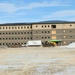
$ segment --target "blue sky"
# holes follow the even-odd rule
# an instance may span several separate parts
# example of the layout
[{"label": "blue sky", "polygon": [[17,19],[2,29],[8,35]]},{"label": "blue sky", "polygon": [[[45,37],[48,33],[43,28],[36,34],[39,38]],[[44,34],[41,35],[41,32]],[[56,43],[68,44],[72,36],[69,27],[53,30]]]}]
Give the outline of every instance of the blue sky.
[{"label": "blue sky", "polygon": [[15,23],[34,22],[42,21],[51,20],[62,20],[71,21],[75,21],[75,0],[0,0],[0,23]]}]

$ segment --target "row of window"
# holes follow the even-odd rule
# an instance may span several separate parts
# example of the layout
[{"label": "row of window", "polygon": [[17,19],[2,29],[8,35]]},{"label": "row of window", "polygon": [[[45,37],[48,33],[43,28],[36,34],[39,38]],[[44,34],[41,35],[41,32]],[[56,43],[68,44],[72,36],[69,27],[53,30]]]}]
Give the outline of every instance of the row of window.
[{"label": "row of window", "polygon": [[31,29],[33,27],[29,26],[20,26],[16,27],[16,26],[11,27],[7,27],[3,26],[5,27],[0,27],[0,29]]},{"label": "row of window", "polygon": [[20,38],[0,38],[0,40],[17,40],[28,39],[32,39],[32,37],[22,37]]},{"label": "row of window", "polygon": [[[5,32],[4,33],[0,33],[1,34],[7,34],[5,35],[10,34],[32,34],[32,32],[7,32],[9,33]],[[50,31],[42,31],[42,33],[50,33]],[[38,31],[35,32],[38,33]]]},{"label": "row of window", "polygon": [[[47,28],[45,27],[50,27],[50,25],[43,25],[40,27],[45,28],[43,27]],[[35,26],[38,27],[38,25]]]},{"label": "row of window", "polygon": [[[50,39],[50,37],[41,37],[41,39]],[[37,36],[36,38],[38,38]]]},{"label": "row of window", "polygon": [[[48,29],[50,26],[50,25],[43,25],[40,27],[45,28],[47,27]],[[51,24],[51,28],[56,28],[56,25],[52,25]],[[38,27],[38,25],[35,26]]]},{"label": "row of window", "polygon": [[18,45],[27,44],[25,43],[0,43],[0,45],[10,45],[8,46],[13,45]]},{"label": "row of window", "polygon": [[[19,40],[28,39],[32,39],[32,37],[22,37],[20,38],[0,38],[0,40]],[[40,37],[43,39],[50,39],[50,37]],[[37,36],[36,38],[38,38]]]},{"label": "row of window", "polygon": [[5,32],[4,33],[0,33],[1,34],[32,34],[32,32],[7,32],[9,33]]}]

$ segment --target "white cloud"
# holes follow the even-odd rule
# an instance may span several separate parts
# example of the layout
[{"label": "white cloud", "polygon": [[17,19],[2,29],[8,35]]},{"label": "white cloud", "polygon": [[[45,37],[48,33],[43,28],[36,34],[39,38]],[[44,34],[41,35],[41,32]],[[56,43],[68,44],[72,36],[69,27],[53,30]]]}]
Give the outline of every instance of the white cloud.
[{"label": "white cloud", "polygon": [[48,19],[61,19],[65,18],[74,17],[75,15],[75,10],[63,10],[61,11],[57,11],[48,15],[43,16],[43,18]]},{"label": "white cloud", "polygon": [[[34,9],[34,8],[39,8],[39,7],[51,7],[51,6],[67,6],[67,4],[61,2],[58,2],[58,1],[51,1],[51,2],[43,1],[43,2],[33,2],[33,3],[29,3],[29,4],[27,4],[25,3],[25,5],[24,4],[23,5],[19,5],[19,4],[22,1],[23,4],[23,0],[19,0],[19,3],[17,4],[12,2],[11,3],[9,2],[8,3],[7,2],[6,3],[4,2],[4,3],[0,3],[0,12],[7,12],[7,13],[12,13],[18,11],[18,10],[24,10],[24,9]],[[17,0],[18,1],[18,0]]]},{"label": "white cloud", "polygon": [[32,9],[42,7],[46,7],[59,6],[68,6],[68,4],[64,4],[60,2],[56,1],[49,2],[45,1],[41,2],[37,2],[29,3],[28,5],[20,7],[19,9]]},{"label": "white cloud", "polygon": [[0,12],[9,12],[7,13],[15,12],[17,9],[13,4],[9,3],[0,3]]}]

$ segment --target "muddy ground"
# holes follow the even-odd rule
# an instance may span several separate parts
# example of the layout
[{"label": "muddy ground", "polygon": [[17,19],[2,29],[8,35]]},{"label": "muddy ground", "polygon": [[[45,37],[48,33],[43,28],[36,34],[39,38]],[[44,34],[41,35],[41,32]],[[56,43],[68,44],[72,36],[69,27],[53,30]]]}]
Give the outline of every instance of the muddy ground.
[{"label": "muddy ground", "polygon": [[73,48],[69,48],[53,47],[45,47],[47,48],[39,47],[25,47],[23,48],[0,48],[0,75],[75,75],[75,49]]}]

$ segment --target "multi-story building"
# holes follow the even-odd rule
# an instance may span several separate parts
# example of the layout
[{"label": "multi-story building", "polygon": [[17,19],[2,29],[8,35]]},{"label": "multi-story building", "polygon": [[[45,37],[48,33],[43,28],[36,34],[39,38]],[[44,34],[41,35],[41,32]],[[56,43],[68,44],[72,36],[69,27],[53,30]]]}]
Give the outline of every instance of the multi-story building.
[{"label": "multi-story building", "polygon": [[66,45],[71,43],[74,42],[75,42],[75,22],[40,22],[38,23],[16,23],[4,24],[0,24],[0,45],[8,45],[6,46],[19,45],[25,44],[28,42],[26,41],[33,40],[41,40],[43,45],[46,41],[54,39],[55,40],[60,40],[62,41],[62,45]]}]

